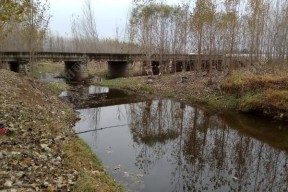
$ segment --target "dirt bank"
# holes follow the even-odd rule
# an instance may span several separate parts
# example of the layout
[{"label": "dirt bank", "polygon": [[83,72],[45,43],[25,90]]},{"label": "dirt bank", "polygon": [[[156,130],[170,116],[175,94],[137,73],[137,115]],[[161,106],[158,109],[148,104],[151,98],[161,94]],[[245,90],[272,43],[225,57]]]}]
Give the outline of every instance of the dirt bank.
[{"label": "dirt bank", "polygon": [[49,85],[15,73],[0,69],[0,123],[4,125],[4,129],[8,132],[5,134],[0,134],[0,191],[87,191],[118,191],[122,189],[106,174],[97,158],[91,153],[90,149],[75,136],[72,130],[73,125],[77,117],[72,109],[66,104],[58,99],[58,97],[51,92],[55,89],[54,85]]},{"label": "dirt bank", "polygon": [[200,103],[218,110],[236,110],[241,112],[267,116],[268,117],[280,120],[288,121],[288,72],[284,72],[272,74],[266,74],[258,75],[248,72],[239,71],[235,72],[231,75],[227,75],[227,72],[223,71],[215,71],[209,74],[204,73],[188,72],[178,73],[160,76],[146,77],[148,76],[123,78],[111,80],[106,80],[101,83],[102,85],[121,88],[131,90],[141,94],[149,94],[175,98],[182,101],[194,103],[195,104]]}]

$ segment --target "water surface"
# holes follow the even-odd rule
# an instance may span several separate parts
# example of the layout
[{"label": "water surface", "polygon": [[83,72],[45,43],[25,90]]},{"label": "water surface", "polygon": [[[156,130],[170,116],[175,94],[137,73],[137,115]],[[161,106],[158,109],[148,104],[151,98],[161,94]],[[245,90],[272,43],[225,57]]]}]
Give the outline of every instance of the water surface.
[{"label": "water surface", "polygon": [[257,118],[250,118],[246,116],[231,114],[217,114],[167,99],[141,99],[123,94],[111,93],[116,97],[108,96],[110,89],[106,93],[105,101],[89,107],[80,106],[77,110],[80,114],[81,120],[77,122],[75,128],[76,132],[89,131],[78,135],[86,141],[101,160],[106,168],[112,176],[130,191],[148,192],[191,191],[288,191],[288,130],[286,125]]}]

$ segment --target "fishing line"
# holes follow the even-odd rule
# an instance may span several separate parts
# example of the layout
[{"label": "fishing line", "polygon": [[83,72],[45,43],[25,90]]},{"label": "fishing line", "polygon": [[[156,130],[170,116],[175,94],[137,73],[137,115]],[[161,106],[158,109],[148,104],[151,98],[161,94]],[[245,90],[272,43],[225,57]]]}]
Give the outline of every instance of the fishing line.
[{"label": "fishing line", "polygon": [[122,125],[118,125],[105,127],[95,129],[84,131],[78,132],[74,134],[77,134],[75,135],[89,132],[101,130],[114,128],[119,127],[121,127],[126,126],[131,124],[120,124]]}]

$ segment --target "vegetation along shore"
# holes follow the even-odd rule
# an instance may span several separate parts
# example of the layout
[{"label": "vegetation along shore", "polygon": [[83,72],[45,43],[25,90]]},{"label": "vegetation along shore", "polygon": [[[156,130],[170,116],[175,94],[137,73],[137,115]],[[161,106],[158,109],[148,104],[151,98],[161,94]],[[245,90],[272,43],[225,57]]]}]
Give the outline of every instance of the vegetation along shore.
[{"label": "vegetation along shore", "polygon": [[[230,75],[223,71],[222,72],[216,71],[209,74],[198,73],[194,71],[170,74],[161,76],[146,76],[123,78],[101,81],[101,85],[131,90],[141,94],[155,95],[174,98],[180,101],[202,104],[217,110],[232,110],[255,115],[262,115],[274,119],[286,121],[288,120],[288,74],[286,70],[280,72],[257,74],[248,71],[246,69],[235,71]],[[184,81],[181,79],[185,77]]]}]

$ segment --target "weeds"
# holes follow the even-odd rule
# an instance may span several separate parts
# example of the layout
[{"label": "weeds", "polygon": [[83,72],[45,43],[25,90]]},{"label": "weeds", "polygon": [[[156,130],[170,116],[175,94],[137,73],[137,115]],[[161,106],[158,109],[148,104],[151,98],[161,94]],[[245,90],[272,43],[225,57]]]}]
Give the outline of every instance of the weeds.
[{"label": "weeds", "polygon": [[53,93],[57,95],[59,95],[63,90],[67,90],[69,87],[69,85],[65,83],[57,82],[53,82],[49,83],[49,90]]}]

